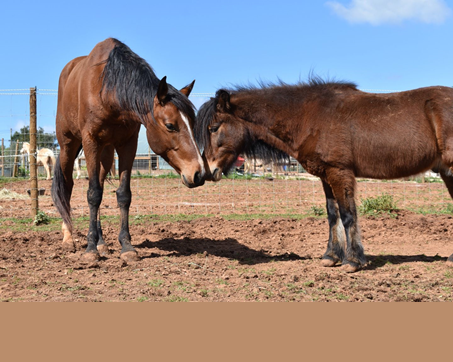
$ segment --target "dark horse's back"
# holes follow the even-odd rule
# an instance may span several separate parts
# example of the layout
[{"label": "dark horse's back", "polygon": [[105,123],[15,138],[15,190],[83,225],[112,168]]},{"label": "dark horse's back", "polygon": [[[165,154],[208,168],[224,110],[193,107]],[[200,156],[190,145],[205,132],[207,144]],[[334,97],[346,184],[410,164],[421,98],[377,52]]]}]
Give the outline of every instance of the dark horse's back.
[{"label": "dark horse's back", "polygon": [[[329,121],[332,132],[322,132],[318,145],[324,149],[323,155],[330,155],[332,162],[341,162],[347,167],[354,170],[355,176],[382,179],[405,177],[426,171],[434,167],[448,167],[453,164],[453,88],[439,86],[422,88],[405,92],[381,94],[368,93],[349,89],[336,93],[326,110],[331,115],[325,115]],[[329,156],[325,160],[329,163]]]}]

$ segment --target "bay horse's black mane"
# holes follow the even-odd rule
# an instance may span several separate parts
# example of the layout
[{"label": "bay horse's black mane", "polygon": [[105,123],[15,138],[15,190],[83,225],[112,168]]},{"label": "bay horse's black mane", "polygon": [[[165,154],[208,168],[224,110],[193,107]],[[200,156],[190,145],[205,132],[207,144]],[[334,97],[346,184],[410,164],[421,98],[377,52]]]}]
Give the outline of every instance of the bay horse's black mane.
[{"label": "bay horse's black mane", "polygon": [[[251,85],[238,85],[228,89],[219,89],[214,97],[202,105],[198,112],[194,130],[194,136],[201,151],[209,144],[209,135],[208,127],[214,117],[219,97],[224,91],[232,95],[239,94],[249,94],[256,95],[257,99],[261,97],[278,97],[278,101],[282,103],[286,101],[290,103],[295,91],[301,91],[298,95],[303,97],[304,91],[330,92],[334,89],[343,88],[348,88],[357,89],[357,85],[350,82],[324,80],[316,76],[310,76],[308,82],[300,82],[294,85],[290,85],[282,81],[275,83],[271,83],[260,81],[259,86]],[[245,144],[245,149],[241,152],[250,158],[261,159],[267,162],[280,162],[290,159],[286,153],[271,146],[258,139],[252,134],[248,132]],[[246,126],[248,122],[243,122]]]},{"label": "bay horse's black mane", "polygon": [[[107,93],[114,93],[120,107],[129,111],[136,113],[144,123],[147,112],[148,113],[153,111],[153,100],[157,92],[160,81],[149,64],[142,58],[132,51],[128,46],[116,39],[112,39],[115,43],[115,47],[110,52],[103,71],[101,75],[102,79],[102,87],[101,92],[105,89]],[[168,84],[168,92],[166,101],[173,103],[176,107],[190,118],[195,120],[195,108],[188,98],[181,93],[170,84]]]}]

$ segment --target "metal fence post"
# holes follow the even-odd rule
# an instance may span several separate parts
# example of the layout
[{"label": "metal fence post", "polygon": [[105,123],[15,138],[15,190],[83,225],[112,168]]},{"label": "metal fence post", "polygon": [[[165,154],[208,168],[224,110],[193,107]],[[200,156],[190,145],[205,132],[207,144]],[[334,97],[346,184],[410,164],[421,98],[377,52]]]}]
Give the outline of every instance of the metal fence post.
[{"label": "metal fence post", "polygon": [[34,88],[30,88],[30,161],[30,175],[31,217],[34,219],[37,214],[39,206],[38,201],[38,188],[37,165],[37,159],[36,155],[37,143],[37,109],[36,94],[37,90],[35,86]]}]

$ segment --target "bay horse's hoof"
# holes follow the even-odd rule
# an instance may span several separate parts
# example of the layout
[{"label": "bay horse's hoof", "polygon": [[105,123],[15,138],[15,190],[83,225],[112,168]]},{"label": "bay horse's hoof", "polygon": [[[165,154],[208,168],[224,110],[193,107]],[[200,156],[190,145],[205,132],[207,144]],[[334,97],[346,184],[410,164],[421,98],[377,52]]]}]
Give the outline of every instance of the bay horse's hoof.
[{"label": "bay horse's hoof", "polygon": [[97,247],[98,253],[99,251],[100,256],[106,257],[109,253],[109,249],[108,249],[107,245],[103,244],[102,245],[98,245]]},{"label": "bay horse's hoof", "polygon": [[100,257],[99,253],[97,252],[85,252],[82,256],[81,258],[83,262],[87,263],[91,263],[99,261]]},{"label": "bay horse's hoof", "polygon": [[347,273],[354,273],[360,270],[362,268],[357,264],[351,264],[347,263],[349,264],[344,264],[339,268],[343,271]]},{"label": "bay horse's hoof", "polygon": [[325,258],[327,259],[322,259],[321,261],[321,265],[324,267],[334,267],[337,263],[338,262],[331,259],[329,259]]},{"label": "bay horse's hoof", "polygon": [[62,249],[67,252],[75,252],[76,249],[75,246],[74,242],[71,240],[67,240],[69,241],[63,241],[61,247],[62,245]]},{"label": "bay horse's hoof", "polygon": [[121,253],[120,258],[127,263],[136,262],[140,260],[140,259],[137,252],[135,250],[133,251],[128,251]]}]

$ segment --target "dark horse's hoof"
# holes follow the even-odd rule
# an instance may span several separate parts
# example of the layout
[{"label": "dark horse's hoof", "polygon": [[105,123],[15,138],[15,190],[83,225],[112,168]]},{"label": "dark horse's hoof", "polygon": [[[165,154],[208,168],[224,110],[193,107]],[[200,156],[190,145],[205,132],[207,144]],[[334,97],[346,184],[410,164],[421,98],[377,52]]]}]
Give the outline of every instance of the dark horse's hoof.
[{"label": "dark horse's hoof", "polygon": [[446,260],[446,265],[449,267],[453,267],[453,259],[452,261],[449,257],[447,261]]},{"label": "dark horse's hoof", "polygon": [[354,273],[360,270],[361,268],[362,267],[358,264],[354,263],[345,263],[347,264],[342,264],[341,269],[342,270],[345,272],[350,273]]},{"label": "dark horse's hoof", "polygon": [[120,258],[127,263],[136,262],[140,260],[140,259],[137,252],[134,250],[132,251],[128,251],[121,253]]},{"label": "dark horse's hoof", "polygon": [[97,252],[85,252],[82,256],[81,258],[83,262],[87,263],[91,263],[99,261],[100,257],[99,253]]},{"label": "dark horse's hoof", "polygon": [[98,253],[99,251],[100,256],[106,257],[109,253],[109,249],[108,249],[107,245],[103,244],[102,245],[98,245],[97,247]]},{"label": "dark horse's hoof", "polygon": [[324,267],[334,267],[337,263],[339,261],[336,261],[332,259],[329,258],[325,258],[321,260],[321,265]]}]

